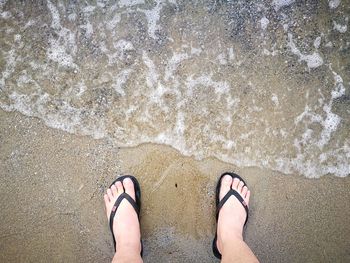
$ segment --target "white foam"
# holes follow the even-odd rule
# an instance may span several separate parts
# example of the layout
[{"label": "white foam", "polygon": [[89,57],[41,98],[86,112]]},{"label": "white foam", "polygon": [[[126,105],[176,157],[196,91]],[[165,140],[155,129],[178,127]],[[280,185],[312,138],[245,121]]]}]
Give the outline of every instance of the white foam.
[{"label": "white foam", "polygon": [[73,67],[73,68],[77,67],[74,63],[74,61],[71,55],[67,54],[66,51],[65,47],[59,43],[59,41],[52,39],[49,40],[50,46],[50,47],[47,51],[47,55],[49,59],[55,62],[64,67]]},{"label": "white foam", "polygon": [[304,55],[300,56],[300,60],[303,61],[305,61],[307,64],[308,68],[316,68],[322,65],[323,65],[323,60],[319,53],[315,52],[313,53],[308,55]]},{"label": "white foam", "polygon": [[157,85],[159,75],[156,69],[156,67],[154,63],[149,57],[146,51],[143,51],[142,57],[143,59],[144,64],[146,65],[148,69],[148,73],[146,77],[146,83],[149,88],[155,87],[156,83]]},{"label": "white foam", "polygon": [[12,17],[12,16],[11,12],[7,11],[3,12],[1,12],[1,18],[6,20]]},{"label": "white foam", "polygon": [[0,12],[4,11],[3,10],[4,5],[7,3],[7,0],[0,0]]},{"label": "white foam", "polygon": [[340,97],[344,95],[346,91],[345,86],[344,88],[343,80],[340,75],[339,75],[331,69],[334,77],[335,85],[335,86],[331,93],[332,97],[332,99],[335,99]]},{"label": "white foam", "polygon": [[116,12],[112,19],[106,22],[106,27],[108,30],[113,31],[118,24],[119,24],[121,20],[121,16],[120,13]]},{"label": "white foam", "polygon": [[[165,1],[161,0],[155,0],[156,4],[153,9],[142,9],[138,8],[137,10],[140,12],[144,13],[146,17],[148,26],[148,32],[149,36],[153,38],[153,39],[157,39],[156,32],[156,31],[160,29],[159,22],[160,17],[160,13],[164,4],[165,4]],[[176,4],[176,1],[174,0],[172,1],[168,1],[169,3]]]},{"label": "white foam", "polygon": [[144,13],[146,17],[148,25],[148,32],[149,36],[155,39],[157,39],[157,37],[155,33],[160,28],[158,24],[158,23],[160,16],[160,12],[162,8],[161,4],[162,2],[161,0],[157,0],[156,2],[156,6],[152,9],[148,10],[140,9],[137,10]]},{"label": "white foam", "polygon": [[92,13],[96,8],[96,6],[89,5],[87,6],[82,9],[83,13]]},{"label": "white foam", "polygon": [[68,15],[68,20],[72,22],[76,21],[77,15],[76,13],[72,13]]},{"label": "white foam", "polygon": [[118,63],[120,61],[126,61],[127,59],[131,59],[131,52],[135,50],[134,46],[132,42],[122,39],[113,43],[113,48],[115,49],[115,53],[111,53],[111,51],[107,49],[104,42],[101,43],[101,50],[107,55],[108,59],[108,64],[110,65],[114,65]]},{"label": "white foam", "polygon": [[272,3],[272,4],[274,7],[275,11],[278,11],[280,8],[288,6],[294,3],[296,1],[294,0],[273,0]]},{"label": "white foam", "polygon": [[287,46],[290,48],[291,52],[299,57],[299,61],[304,61],[306,62],[309,69],[314,68],[316,68],[324,64],[322,57],[316,51],[311,54],[303,55],[301,52],[296,46],[293,40],[292,34],[290,33],[288,33],[288,37],[289,41],[288,40]]},{"label": "white foam", "polygon": [[279,102],[278,98],[276,94],[272,94],[271,100],[272,100],[275,105],[275,106],[279,106]]},{"label": "white foam", "polygon": [[262,30],[266,30],[269,23],[269,21],[265,16],[260,19],[260,23]]},{"label": "white foam", "polygon": [[93,34],[94,31],[93,28],[92,24],[89,22],[88,22],[84,25],[80,25],[80,29],[81,28],[85,30],[85,35],[87,38],[91,38]]},{"label": "white foam", "polygon": [[172,77],[173,77],[173,74],[182,61],[189,59],[191,57],[186,53],[178,53],[174,52],[173,55],[167,63],[166,70],[165,68],[164,80],[167,81]]},{"label": "white foam", "polygon": [[5,68],[2,72],[1,74],[0,85],[0,91],[5,87],[5,83],[6,81],[11,75],[15,70],[16,64],[16,54],[14,49],[13,49],[9,51],[5,57],[6,64]]},{"label": "white foam", "polygon": [[329,6],[331,9],[335,9],[336,8],[340,5],[341,1],[342,0],[329,0],[328,3],[329,1]]},{"label": "white foam", "polygon": [[51,60],[58,63],[61,66],[66,67],[77,68],[77,66],[74,62],[73,56],[66,51],[68,50],[74,55],[76,52],[77,48],[75,44],[75,35],[68,29],[61,26],[59,13],[56,7],[52,4],[50,0],[48,0],[47,5],[52,17],[51,26],[52,29],[56,30],[58,37],[50,37],[48,41],[50,46],[47,50],[47,57]]},{"label": "white foam", "polygon": [[49,111],[44,105],[51,101],[50,96],[46,93],[35,93],[30,96],[24,94],[20,94],[16,92],[12,92],[9,96],[9,98],[12,102],[10,106],[0,103],[0,107],[8,111],[18,111],[23,114],[29,116],[38,117],[44,120],[45,124],[50,127],[72,133],[78,133],[91,136],[96,139],[100,139],[106,136],[105,126],[103,120],[96,121],[93,125],[90,123],[91,126],[81,126],[82,119],[80,117],[82,114],[81,110],[73,107],[64,101],[58,106],[59,111]]},{"label": "white foam", "polygon": [[[313,144],[317,145],[321,149],[323,149],[325,145],[329,143],[331,136],[338,128],[341,122],[341,118],[336,114],[332,112],[332,107],[334,99],[341,97],[345,94],[345,89],[342,78],[336,73],[335,73],[330,66],[330,70],[333,72],[335,84],[334,88],[331,92],[331,98],[328,103],[323,105],[323,110],[325,114],[325,117],[321,116],[321,115],[314,112],[306,105],[304,112],[295,118],[295,122],[296,126],[299,122],[303,121],[309,124],[314,123],[318,123],[321,125],[322,129],[319,139],[316,142],[315,139],[310,136],[305,136],[304,132],[303,139],[300,141],[296,140],[296,145],[300,152],[301,150],[301,144],[307,145],[309,144],[313,145]],[[309,170],[308,174],[312,173]],[[309,133],[307,129],[306,132],[308,133]]]},{"label": "white foam", "polygon": [[317,50],[320,46],[321,42],[321,37],[320,36],[316,38],[314,42],[314,46]]},{"label": "white foam", "polygon": [[317,143],[317,145],[321,148],[323,148],[329,141],[331,137],[331,134],[336,131],[339,124],[340,124],[341,118],[337,115],[332,112],[331,109],[332,104],[330,102],[330,105],[324,105],[323,109],[326,113],[326,117],[322,122],[323,129],[321,133],[321,137]]},{"label": "white foam", "polygon": [[122,39],[118,41],[113,43],[114,48],[118,50],[120,52],[132,51],[135,50],[134,45],[133,46],[132,42],[124,40],[125,39]]},{"label": "white foam", "polygon": [[47,5],[49,10],[51,14],[52,19],[51,24],[51,28],[59,30],[61,26],[60,23],[60,18],[59,13],[56,7],[52,4],[50,0],[47,0]]},{"label": "white foam", "polygon": [[325,47],[330,48],[334,47],[333,46],[333,44],[330,40],[329,42],[325,44]]},{"label": "white foam", "polygon": [[32,26],[35,25],[36,21],[34,20],[30,20],[25,24],[24,29],[28,29],[27,28]]},{"label": "white foam", "polygon": [[114,79],[114,84],[113,82],[112,86],[117,93],[123,96],[127,95],[126,94],[123,87],[128,80],[130,76],[130,74],[134,71],[130,69],[124,69],[123,71],[119,73],[116,77],[112,78]]},{"label": "white foam", "polygon": [[143,0],[120,0],[118,4],[119,4],[120,7],[131,7],[137,5],[143,4],[146,2]]},{"label": "white foam", "polygon": [[196,48],[192,46],[191,47],[191,54],[194,55],[199,55],[203,52],[202,51],[200,48]]},{"label": "white foam", "polygon": [[225,81],[216,81],[212,80],[211,76],[207,75],[202,75],[202,76],[195,78],[192,77],[194,76],[189,76],[186,80],[187,88],[188,86],[190,94],[189,92],[190,97],[192,95],[192,91],[195,86],[201,85],[207,87],[212,87],[214,88],[214,92],[220,97],[221,97],[221,95],[227,94],[229,91],[230,85]]},{"label": "white foam", "polygon": [[336,30],[341,33],[345,33],[347,30],[347,26],[346,24],[344,25],[339,24],[334,21],[333,22],[333,29]]},{"label": "white foam", "polygon": [[220,53],[217,57],[216,59],[219,61],[219,64],[224,65],[228,64],[227,63],[226,54],[224,53]]},{"label": "white foam", "polygon": [[273,45],[271,49],[271,51],[265,48],[264,49],[263,47],[262,54],[269,56],[276,56],[278,54],[278,50],[276,48],[276,43],[274,44]]},{"label": "white foam", "polygon": [[233,48],[232,47],[228,49],[228,55],[230,61],[231,59],[231,61],[235,59],[235,56]]}]

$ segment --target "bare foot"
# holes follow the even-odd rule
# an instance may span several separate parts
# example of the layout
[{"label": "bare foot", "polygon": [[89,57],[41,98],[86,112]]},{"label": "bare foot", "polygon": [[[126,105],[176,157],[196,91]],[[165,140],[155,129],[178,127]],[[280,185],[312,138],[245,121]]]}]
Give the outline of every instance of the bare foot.
[{"label": "bare foot", "polygon": [[[226,202],[221,209],[219,213],[217,232],[217,247],[221,254],[225,249],[225,244],[229,244],[233,242],[238,239],[243,240],[243,236],[242,236],[244,224],[246,219],[246,211],[242,205],[235,196],[232,195]],[[233,179],[230,175],[225,175],[221,180],[221,187],[219,195],[219,199],[221,200],[231,188],[237,191],[243,198],[247,205],[249,204],[250,192],[246,186],[243,187],[244,183],[237,178]]]},{"label": "bare foot", "polygon": [[[125,199],[123,199],[118,208],[116,214],[114,218],[113,226],[113,230],[116,242],[116,251],[119,251],[121,249],[129,251],[137,251],[139,254],[141,250],[140,236],[141,237],[139,220],[136,212],[130,203]],[[107,194],[104,195],[104,199],[105,203],[108,221],[113,207],[117,199],[124,191],[128,194],[135,200],[135,196],[134,185],[130,178],[125,178],[122,183],[119,181],[114,184],[107,190]]]}]

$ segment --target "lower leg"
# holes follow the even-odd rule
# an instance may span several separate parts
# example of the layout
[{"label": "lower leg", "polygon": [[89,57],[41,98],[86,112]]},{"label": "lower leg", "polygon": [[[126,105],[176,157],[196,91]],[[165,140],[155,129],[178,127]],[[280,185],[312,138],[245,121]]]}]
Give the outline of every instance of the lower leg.
[{"label": "lower leg", "polygon": [[136,263],[141,263],[143,262],[139,252],[139,250],[135,250],[134,248],[126,247],[118,247],[118,249],[113,258],[112,263],[131,263],[129,262]]},{"label": "lower leg", "polygon": [[221,251],[222,257],[221,263],[225,263],[238,262],[236,263],[242,262],[246,263],[247,262],[258,262],[257,258],[255,256],[251,250],[245,242],[241,239],[236,238],[238,239],[233,239],[228,243],[223,246]]}]

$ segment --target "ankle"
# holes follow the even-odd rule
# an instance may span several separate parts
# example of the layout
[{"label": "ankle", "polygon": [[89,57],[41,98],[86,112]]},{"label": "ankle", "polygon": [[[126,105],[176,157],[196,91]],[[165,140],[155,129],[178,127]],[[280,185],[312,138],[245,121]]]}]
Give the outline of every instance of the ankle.
[{"label": "ankle", "polygon": [[224,241],[227,240],[235,239],[239,239],[243,240],[243,227],[242,227],[238,225],[230,225],[229,230],[228,229],[228,228],[223,226],[226,224],[219,224],[218,227],[217,232],[220,239]]},{"label": "ankle", "polygon": [[139,239],[138,242],[134,242],[126,241],[125,240],[123,241],[117,242],[116,247],[116,251],[122,251],[130,253],[137,253],[139,254],[141,250],[141,243]]},{"label": "ankle", "polygon": [[243,242],[243,236],[240,234],[233,234],[231,233],[229,237],[226,237],[218,239],[218,241],[217,245],[219,250],[221,254],[225,254],[230,251],[232,250],[232,245],[235,244]]},{"label": "ankle", "polygon": [[222,254],[222,252],[225,248],[229,248],[231,245],[236,243],[237,242],[244,242],[242,232],[238,230],[239,231],[232,229],[228,232],[227,231],[225,232],[221,231],[220,233],[218,230],[218,234],[217,245],[219,250]]}]

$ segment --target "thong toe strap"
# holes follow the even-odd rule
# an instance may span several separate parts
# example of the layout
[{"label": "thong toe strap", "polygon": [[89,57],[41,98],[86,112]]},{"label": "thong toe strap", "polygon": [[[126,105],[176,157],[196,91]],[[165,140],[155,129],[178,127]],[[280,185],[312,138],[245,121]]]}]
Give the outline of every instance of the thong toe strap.
[{"label": "thong toe strap", "polygon": [[226,202],[232,195],[237,198],[240,203],[241,203],[244,208],[246,212],[246,219],[244,225],[245,225],[248,219],[248,211],[249,213],[248,207],[246,203],[242,197],[236,190],[232,189],[230,189],[223,198],[222,198],[217,207],[216,214],[216,220],[218,220],[219,214],[220,211],[223,206]]}]

